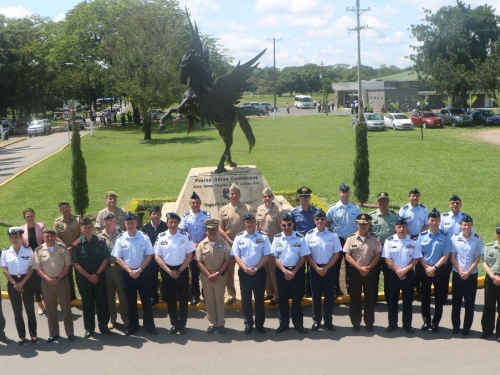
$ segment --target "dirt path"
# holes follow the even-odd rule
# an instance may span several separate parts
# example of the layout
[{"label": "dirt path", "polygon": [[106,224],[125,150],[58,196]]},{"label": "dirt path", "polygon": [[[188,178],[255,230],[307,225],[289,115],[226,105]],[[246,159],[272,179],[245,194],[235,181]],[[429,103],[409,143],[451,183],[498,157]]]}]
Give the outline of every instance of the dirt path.
[{"label": "dirt path", "polygon": [[480,140],[500,146],[500,130],[496,129],[494,130],[490,130],[481,132],[477,132],[471,135],[473,137]]}]

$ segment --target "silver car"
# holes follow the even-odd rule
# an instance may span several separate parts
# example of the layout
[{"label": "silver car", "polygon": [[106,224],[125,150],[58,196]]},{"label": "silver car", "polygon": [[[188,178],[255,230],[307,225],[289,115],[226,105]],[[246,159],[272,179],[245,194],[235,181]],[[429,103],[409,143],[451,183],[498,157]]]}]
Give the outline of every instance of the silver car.
[{"label": "silver car", "polygon": [[[371,113],[365,113],[364,115],[365,121],[367,128],[368,131],[382,131],[386,130],[386,128],[384,122],[377,114]],[[352,120],[352,126],[354,130],[358,122],[358,115],[356,115]]]},{"label": "silver car", "polygon": [[28,134],[31,138],[34,135],[46,134],[50,134],[51,132],[51,125],[49,120],[48,119],[44,119],[42,120],[36,120],[32,121],[28,127]]},{"label": "silver car", "polygon": [[405,114],[399,113],[389,113],[384,116],[384,122],[387,128],[391,128],[394,130],[412,130],[413,128],[413,124],[411,120]]}]

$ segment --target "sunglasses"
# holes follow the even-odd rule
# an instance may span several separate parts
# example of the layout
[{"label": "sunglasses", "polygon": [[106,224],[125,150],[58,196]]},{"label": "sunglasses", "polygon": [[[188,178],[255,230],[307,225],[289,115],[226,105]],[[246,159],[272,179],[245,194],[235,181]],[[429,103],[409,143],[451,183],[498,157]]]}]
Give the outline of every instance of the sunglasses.
[{"label": "sunglasses", "polygon": [[318,221],[325,221],[325,218],[321,217],[323,218],[316,218],[313,220]]},{"label": "sunglasses", "polygon": [[271,198],[274,196],[270,195],[264,195],[261,197],[266,198]]},{"label": "sunglasses", "polygon": [[290,223],[285,223],[283,224],[280,225],[284,228],[287,227],[290,227],[294,224]]}]

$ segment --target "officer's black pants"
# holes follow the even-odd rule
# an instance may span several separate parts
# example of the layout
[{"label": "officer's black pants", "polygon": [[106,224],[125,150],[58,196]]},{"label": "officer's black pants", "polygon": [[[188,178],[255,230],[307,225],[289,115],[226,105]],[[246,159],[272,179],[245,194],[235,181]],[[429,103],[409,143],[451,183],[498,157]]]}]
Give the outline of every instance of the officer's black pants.
[{"label": "officer's black pants", "polygon": [[189,268],[190,268],[191,276],[191,295],[199,298],[200,296],[200,271],[197,264],[197,260],[193,259],[190,263]]},{"label": "officer's black pants", "polygon": [[[430,277],[426,274],[423,266],[419,262],[416,267],[417,272],[420,276],[421,286],[421,312],[424,324],[431,324],[434,326],[438,326],[442,317],[443,311],[443,307],[446,301],[448,292],[449,282],[449,274],[444,265],[437,269],[434,277]],[[431,294],[431,288],[434,283],[435,313],[431,321],[431,312],[430,308]]]},{"label": "officer's black pants", "polygon": [[145,329],[149,331],[155,329],[154,321],[150,299],[151,299],[150,288],[151,288],[150,263],[143,271],[137,279],[132,278],[126,271],[122,270],[122,277],[127,303],[129,314],[129,331],[136,330],[139,328],[139,321],[137,305],[137,292],[139,295],[143,309],[143,325]]},{"label": "officer's black pants", "polygon": [[[170,321],[173,327],[185,327],[187,322],[189,294],[189,273],[188,268],[181,272],[181,273],[177,279],[172,278],[167,272],[160,268],[162,279],[162,283],[165,299],[167,305],[168,313],[170,317]],[[167,266],[175,272],[181,266]],[[179,302],[179,309],[177,309],[177,302]]]},{"label": "officer's black pants", "polygon": [[108,330],[107,325],[110,318],[107,300],[106,282],[105,277],[105,271],[100,275],[98,283],[91,283],[87,278],[80,274],[79,273],[80,294],[81,294],[83,318],[85,331],[92,333],[95,331],[95,315],[97,312],[98,327],[101,332]]},{"label": "officer's black pants", "polygon": [[[15,319],[15,323],[19,338],[24,339],[26,336],[26,330],[23,315],[23,304],[26,311],[30,336],[37,337],[37,324],[34,307],[34,296],[33,285],[30,279],[24,284],[24,292],[19,293],[9,281],[8,286],[8,293],[13,309]],[[13,276],[14,280],[18,282],[22,281],[26,275],[21,275],[21,277]]]},{"label": "officer's black pants", "polygon": [[[246,273],[240,268],[238,270],[238,274],[240,283],[241,299],[245,326],[254,327],[254,321],[252,311],[252,292],[255,300],[255,326],[259,328],[263,327],[265,320],[265,310],[264,299],[266,275],[265,267],[261,267],[253,276]],[[280,300],[282,297],[280,294]]]},{"label": "officer's black pants", "polygon": [[378,285],[376,281],[380,272],[377,266],[374,269],[370,270],[369,274],[363,277],[358,270],[351,266],[349,270],[350,278],[350,299],[349,314],[351,322],[353,326],[360,326],[363,313],[362,315],[362,307],[361,294],[364,293],[364,321],[367,327],[373,327],[375,318],[374,309],[378,294]]},{"label": "officer's black pants", "polygon": [[452,323],[453,329],[459,329],[461,324],[460,313],[461,313],[462,299],[465,303],[465,312],[463,330],[466,331],[470,330],[473,321],[474,313],[474,309],[477,287],[478,274],[471,274],[465,281],[461,279],[457,272],[453,271],[452,282]]},{"label": "officer's black pants", "polygon": [[[325,323],[332,324],[332,317],[335,295],[336,271],[335,267],[330,268],[325,276],[319,276],[312,266],[309,266],[309,274],[312,293],[313,305],[313,320],[320,325],[322,320],[321,307],[321,302],[322,294],[324,297],[324,313],[323,318]],[[336,264],[341,260],[339,259]]]},{"label": "officer's black pants", "polygon": [[496,308],[500,309],[500,286],[496,286],[488,275],[485,276],[484,301],[484,308],[482,317],[481,322],[482,326],[482,330],[485,335],[491,335],[495,329],[497,338],[500,337],[500,313],[497,315],[496,326],[495,328],[495,312]]},{"label": "officer's black pants", "polygon": [[415,274],[413,269],[406,274],[406,279],[400,280],[396,273],[390,269],[387,271],[388,291],[387,297],[388,309],[388,320],[389,326],[397,327],[398,323],[398,313],[399,297],[400,291],[402,291],[403,309],[403,328],[409,328],[412,324],[412,305],[414,293],[414,282]]},{"label": "officer's black pants", "polygon": [[292,306],[291,315],[293,327],[303,327],[303,312],[301,304],[302,296],[302,286],[304,282],[304,270],[301,266],[292,280],[286,280],[283,272],[278,267],[275,271],[279,295],[279,311],[278,318],[281,325],[288,327],[290,318],[289,305],[289,299],[292,298]]}]

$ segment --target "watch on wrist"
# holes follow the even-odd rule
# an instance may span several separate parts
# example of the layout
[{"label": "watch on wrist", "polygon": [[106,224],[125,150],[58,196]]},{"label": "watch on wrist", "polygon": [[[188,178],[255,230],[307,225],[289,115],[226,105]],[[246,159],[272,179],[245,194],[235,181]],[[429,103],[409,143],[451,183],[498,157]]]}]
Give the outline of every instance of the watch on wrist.
[{"label": "watch on wrist", "polygon": [[253,269],[256,273],[258,270],[258,269],[255,265],[255,267],[253,267]]},{"label": "watch on wrist", "polygon": [[100,275],[100,274],[101,273],[97,272],[95,273],[98,278]]},{"label": "watch on wrist", "polygon": [[62,280],[58,277],[56,277],[56,281],[59,282]]},{"label": "watch on wrist", "polygon": [[179,274],[180,276],[181,272],[179,269],[178,269],[176,270],[177,274]]},{"label": "watch on wrist", "polygon": [[296,275],[295,271],[293,270],[289,271],[294,275]]},{"label": "watch on wrist", "polygon": [[217,271],[214,273],[218,276],[219,275],[219,271]]},{"label": "watch on wrist", "polygon": [[138,268],[139,273],[142,273],[143,271],[141,267]]},{"label": "watch on wrist", "polygon": [[405,266],[403,269],[405,274],[407,274],[407,270]]}]

